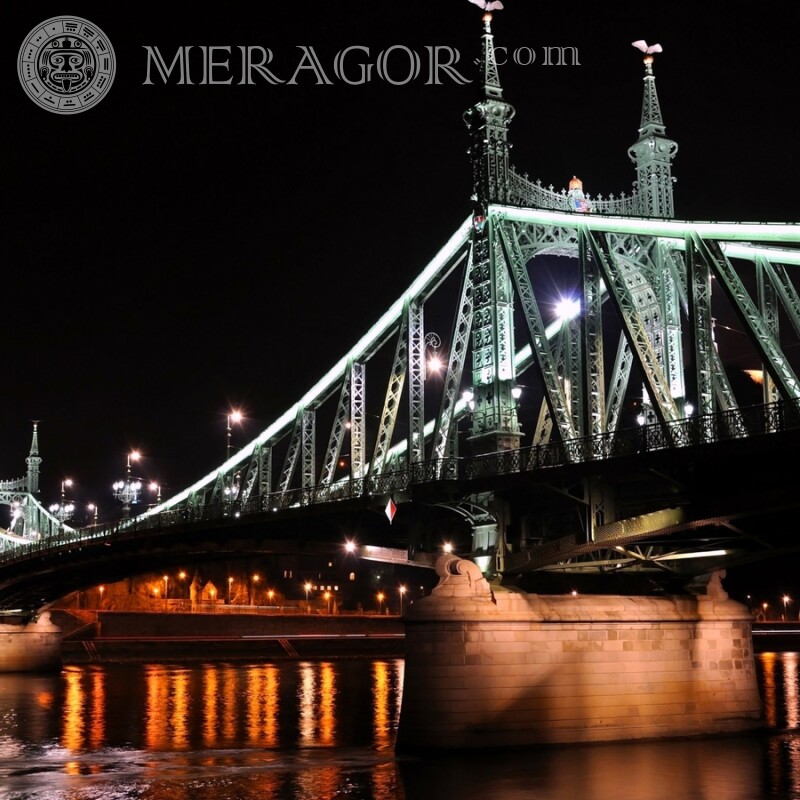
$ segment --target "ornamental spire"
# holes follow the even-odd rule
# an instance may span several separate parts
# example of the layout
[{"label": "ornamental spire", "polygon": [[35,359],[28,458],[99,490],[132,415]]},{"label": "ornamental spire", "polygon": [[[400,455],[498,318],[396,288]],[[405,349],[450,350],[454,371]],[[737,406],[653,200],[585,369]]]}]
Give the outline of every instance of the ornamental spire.
[{"label": "ornamental spire", "polygon": [[645,69],[642,112],[638,141],[628,149],[628,154],[636,166],[640,213],[646,217],[674,218],[673,185],[671,163],[678,149],[677,143],[667,137],[656,90],[653,68],[654,54],[664,52],[660,44],[649,45],[643,40],[637,40],[631,44],[643,52]]},{"label": "ornamental spire", "polygon": [[27,489],[32,494],[38,493],[39,489],[39,475],[41,460],[39,456],[38,437],[38,419],[33,422],[33,429],[31,446],[29,455],[26,459],[27,468]]},{"label": "ornamental spire", "polygon": [[473,199],[475,216],[485,215],[489,204],[508,202],[509,144],[507,140],[507,128],[515,112],[514,108],[503,100],[491,27],[492,11],[503,9],[503,4],[497,0],[469,0],[484,10],[481,65],[483,80],[483,98],[464,113],[464,118],[471,137],[470,153],[473,169]]}]

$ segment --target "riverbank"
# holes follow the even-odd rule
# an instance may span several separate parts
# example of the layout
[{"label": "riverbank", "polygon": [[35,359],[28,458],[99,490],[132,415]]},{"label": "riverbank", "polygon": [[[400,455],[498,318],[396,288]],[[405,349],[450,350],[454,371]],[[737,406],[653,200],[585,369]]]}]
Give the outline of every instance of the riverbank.
[{"label": "riverbank", "polygon": [[54,609],[50,617],[63,631],[61,648],[63,664],[105,663],[147,661],[259,660],[382,657],[404,657],[405,631],[399,616],[341,615],[173,613],[123,612],[104,611],[80,612]]}]

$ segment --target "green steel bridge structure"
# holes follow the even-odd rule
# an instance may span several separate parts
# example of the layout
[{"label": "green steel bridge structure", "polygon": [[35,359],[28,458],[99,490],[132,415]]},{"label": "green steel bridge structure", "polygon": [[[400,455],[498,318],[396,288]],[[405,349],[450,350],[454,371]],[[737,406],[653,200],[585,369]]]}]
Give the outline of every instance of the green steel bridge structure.
[{"label": "green steel bridge structure", "polygon": [[[266,526],[285,539],[303,521],[367,512],[377,539],[359,544],[362,557],[431,565],[430,529],[455,520],[470,533],[464,549],[486,572],[500,578],[536,571],[638,572],[695,577],[729,564],[774,554],[792,543],[787,526],[800,500],[792,486],[792,454],[800,436],[800,385],[791,356],[800,340],[800,223],[681,220],[675,214],[673,164],[679,147],[668,137],[656,89],[653,47],[644,51],[643,100],[637,137],[627,150],[636,174],[628,194],[586,196],[577,177],[559,191],[521,173],[509,154],[514,107],[503,97],[489,12],[482,17],[480,97],[465,113],[473,187],[470,212],[404,292],[323,377],[256,437],[207,475],[140,514],[134,513],[137,494],[131,468],[117,495],[125,501],[122,518],[113,524],[73,529],[63,513],[46,509],[39,499],[40,466],[36,424],[24,476],[0,483],[0,503],[11,507],[11,520],[0,532],[0,607],[40,603],[52,594],[18,576],[51,574],[55,556],[131,541],[131,550],[178,530],[183,538],[216,527],[232,537],[237,527]],[[729,352],[717,329],[719,319],[736,321],[737,353]],[[557,310],[551,287],[555,272],[576,288]],[[442,373],[433,373],[431,355],[441,358]],[[743,375],[740,354],[755,366]]]}]

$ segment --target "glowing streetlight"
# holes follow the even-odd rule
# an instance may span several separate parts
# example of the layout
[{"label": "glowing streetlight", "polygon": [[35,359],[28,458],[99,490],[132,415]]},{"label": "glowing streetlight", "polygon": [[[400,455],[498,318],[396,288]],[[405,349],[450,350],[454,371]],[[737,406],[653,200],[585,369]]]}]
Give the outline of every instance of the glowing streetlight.
[{"label": "glowing streetlight", "polygon": [[275,593],[273,589],[269,589],[267,595],[268,593],[269,605],[273,605],[273,601]]},{"label": "glowing streetlight", "polygon": [[132,505],[138,503],[140,493],[142,486],[141,480],[133,479],[131,473],[131,464],[141,458],[141,454],[137,451],[132,451],[127,455],[126,474],[125,480],[115,482],[112,487],[114,493],[114,497],[123,503],[123,519],[129,519]]},{"label": "glowing streetlight", "polygon": [[306,598],[306,610],[307,614],[310,610],[309,604],[309,593],[312,587],[310,582],[306,582],[304,586]]},{"label": "glowing streetlight", "polygon": [[98,588],[100,596],[100,602],[99,604],[102,608],[105,588],[104,585],[100,585]]},{"label": "glowing streetlight", "polygon": [[156,504],[160,505],[162,501],[162,489],[161,485],[157,482],[151,481],[149,485],[149,489],[156,494]]},{"label": "glowing streetlight", "polygon": [[783,595],[782,599],[784,607],[784,613],[783,617],[784,621],[788,621],[787,610],[787,606],[791,599],[788,595]]},{"label": "glowing streetlight", "polygon": [[377,594],[377,598],[379,606],[379,613],[382,613],[382,606],[384,598],[384,593],[382,592],[378,592]]},{"label": "glowing streetlight", "polygon": [[167,606],[168,592],[168,575],[165,574],[163,577],[164,585],[164,590],[165,608],[165,610]]},{"label": "glowing streetlight", "polygon": [[403,601],[404,595],[407,590],[405,585],[401,585],[398,589],[399,593],[400,609],[400,614],[402,617],[403,609]]},{"label": "glowing streetlight", "polygon": [[330,600],[331,594],[329,591],[325,591],[324,595],[323,595],[326,602],[326,613],[330,614]]},{"label": "glowing streetlight", "polygon": [[86,508],[92,515],[92,524],[97,526],[98,521],[98,517],[99,509],[97,505],[93,503],[88,503]]},{"label": "glowing streetlight", "polygon": [[66,478],[61,483],[60,503],[49,506],[49,510],[54,514],[61,523],[65,522],[72,517],[75,509],[74,503],[66,500],[66,488],[71,487],[73,483],[72,479]]},{"label": "glowing streetlight", "polygon": [[453,545],[449,542],[445,542],[442,547],[443,551],[443,552],[448,554],[452,552],[453,550]]},{"label": "glowing streetlight", "polygon": [[251,604],[256,604],[257,596],[257,585],[260,579],[259,573],[254,573],[252,577],[253,591],[252,593]]},{"label": "glowing streetlight", "polygon": [[228,580],[227,602],[229,604],[230,604],[231,598],[231,589],[233,581],[233,577],[229,577]]}]

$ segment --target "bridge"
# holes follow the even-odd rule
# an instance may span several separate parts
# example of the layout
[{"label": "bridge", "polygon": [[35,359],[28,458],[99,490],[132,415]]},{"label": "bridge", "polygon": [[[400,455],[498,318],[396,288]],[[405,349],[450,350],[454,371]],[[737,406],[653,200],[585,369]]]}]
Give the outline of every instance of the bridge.
[{"label": "bridge", "polygon": [[[38,496],[40,460],[36,425],[25,476],[0,483],[0,502],[11,507],[11,522],[0,533],[0,611],[26,616],[87,583],[100,564],[104,575],[121,577],[143,570],[156,552],[161,560],[218,557],[222,553],[304,552],[342,547],[347,533],[360,557],[430,568],[445,538],[492,579],[526,588],[559,573],[611,582],[632,573],[665,586],[685,586],[719,568],[777,555],[794,547],[791,522],[800,502],[790,465],[800,437],[800,387],[792,357],[800,337],[800,296],[793,272],[800,264],[800,223],[682,221],[675,213],[673,166],[678,144],[668,137],[656,89],[653,52],[644,53],[643,99],[637,137],[627,150],[636,175],[629,193],[587,196],[577,176],[562,191],[527,177],[511,159],[511,125],[516,109],[503,97],[489,14],[484,15],[481,45],[481,95],[465,115],[473,180],[472,210],[403,293],[325,375],[257,436],[207,475],[138,516],[127,511],[115,524],[74,528],[42,505]],[[552,275],[576,289],[571,297],[554,297]],[[735,344],[717,335],[723,319],[740,331]],[[737,367],[743,354],[760,366],[747,375]],[[129,469],[123,492],[136,480]]]}]

